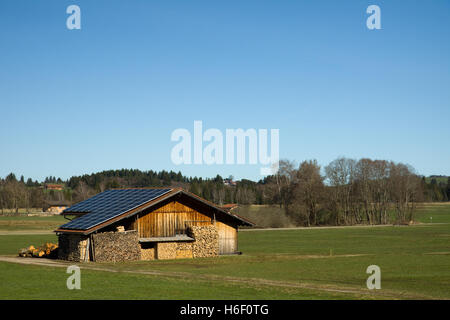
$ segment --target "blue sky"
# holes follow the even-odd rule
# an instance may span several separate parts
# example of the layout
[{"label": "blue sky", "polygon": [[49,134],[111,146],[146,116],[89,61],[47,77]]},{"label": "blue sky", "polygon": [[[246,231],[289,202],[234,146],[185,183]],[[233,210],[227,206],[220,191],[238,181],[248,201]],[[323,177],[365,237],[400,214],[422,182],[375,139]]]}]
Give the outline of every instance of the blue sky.
[{"label": "blue sky", "polygon": [[[176,128],[185,128],[193,132],[193,120],[202,120],[204,129],[280,129],[280,157],[294,160],[317,159],[323,166],[339,156],[355,158],[367,157],[410,163],[420,174],[450,174],[450,2],[442,0],[424,1],[249,1],[84,1],[42,0],[38,1],[2,0],[0,7],[0,177],[12,172],[36,179],[51,175],[64,178],[108,169],[135,168],[143,170],[181,170],[184,175],[210,177],[218,174],[258,180],[261,165],[173,165],[170,156],[175,143],[169,139]],[[368,30],[366,8],[372,4],[380,5],[382,30]],[[68,30],[66,9],[71,3],[81,7],[81,30]]]}]

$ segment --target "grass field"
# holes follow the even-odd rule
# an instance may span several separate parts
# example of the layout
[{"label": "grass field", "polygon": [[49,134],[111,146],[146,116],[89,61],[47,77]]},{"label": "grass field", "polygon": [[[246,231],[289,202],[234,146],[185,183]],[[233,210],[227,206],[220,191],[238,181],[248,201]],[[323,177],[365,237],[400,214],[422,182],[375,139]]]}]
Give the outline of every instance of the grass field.
[{"label": "grass field", "polygon": [[69,221],[58,215],[52,216],[35,216],[19,215],[17,216],[0,216],[0,231],[28,230],[42,230],[51,231],[55,229],[62,224],[63,224]]},{"label": "grass field", "polygon": [[450,202],[445,202],[443,203],[425,203],[418,206],[418,211],[415,215],[415,220],[425,223],[450,223]]},{"label": "grass field", "polygon": [[[245,205],[239,207],[233,211],[241,216],[250,220],[260,227],[294,227],[293,222],[284,214],[284,210],[277,206],[263,205]],[[417,210],[414,216],[414,220],[423,223],[450,223],[450,214],[446,214],[450,206],[449,202],[438,202],[434,203],[424,203],[418,204]],[[395,221],[395,213],[393,209],[387,213],[391,217],[391,221]]]},{"label": "grass field", "polygon": [[251,221],[258,227],[272,228],[273,227],[277,228],[284,227],[293,227],[295,226],[291,219],[285,215],[284,209],[283,209],[276,205],[242,205],[233,210],[233,212]]},{"label": "grass field", "polygon": [[[0,261],[0,299],[176,299],[450,299],[450,204],[423,204],[417,215],[417,221],[427,222],[433,217],[433,224],[406,226],[370,227],[355,227],[319,229],[239,231],[239,249],[244,255],[188,260],[142,261],[123,263],[80,263],[82,270],[82,290],[67,290],[66,285],[67,276],[65,267],[26,265]],[[0,255],[15,255],[18,249],[29,244],[37,245],[47,241],[56,241],[56,236],[50,235],[0,235]],[[366,267],[374,264],[381,268],[381,290],[367,290],[366,285]]]}]

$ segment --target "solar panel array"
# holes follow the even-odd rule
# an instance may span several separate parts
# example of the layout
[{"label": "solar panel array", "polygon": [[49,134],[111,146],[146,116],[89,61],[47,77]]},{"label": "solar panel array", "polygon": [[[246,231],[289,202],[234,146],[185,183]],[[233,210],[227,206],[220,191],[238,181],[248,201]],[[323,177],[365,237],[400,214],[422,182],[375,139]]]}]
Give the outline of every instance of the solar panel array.
[{"label": "solar panel array", "polygon": [[171,191],[171,189],[116,189],[114,190],[107,190],[93,197],[79,203],[63,211],[63,214],[78,213],[86,212],[86,214],[63,225],[59,228],[67,229],[86,230],[109,220],[141,205],[145,203],[153,200]]}]

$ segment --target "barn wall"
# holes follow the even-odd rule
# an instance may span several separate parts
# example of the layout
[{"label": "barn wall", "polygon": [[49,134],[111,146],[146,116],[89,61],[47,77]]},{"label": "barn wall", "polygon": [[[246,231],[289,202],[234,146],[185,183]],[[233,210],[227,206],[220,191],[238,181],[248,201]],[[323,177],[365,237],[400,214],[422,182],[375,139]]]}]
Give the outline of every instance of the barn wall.
[{"label": "barn wall", "polygon": [[217,231],[218,229],[219,254],[231,254],[237,252],[238,248],[237,228],[233,226],[217,221],[216,223]]},{"label": "barn wall", "polygon": [[[205,208],[197,207],[192,203],[188,205],[177,201],[171,201],[152,211],[141,214],[137,220],[137,225],[139,232],[139,237],[143,238],[158,237],[167,237],[174,236],[182,230],[186,230],[186,226],[210,226],[215,213],[206,212]],[[221,218],[225,220],[215,221],[219,236],[219,254],[232,254],[238,251],[237,227],[233,221],[225,216]]]},{"label": "barn wall", "polygon": [[143,238],[158,237],[168,237],[175,236],[175,233],[186,230],[186,223],[190,225],[202,225],[211,224],[212,218],[192,208],[177,201],[172,201],[150,212],[139,215],[137,223],[139,233],[139,237]]}]

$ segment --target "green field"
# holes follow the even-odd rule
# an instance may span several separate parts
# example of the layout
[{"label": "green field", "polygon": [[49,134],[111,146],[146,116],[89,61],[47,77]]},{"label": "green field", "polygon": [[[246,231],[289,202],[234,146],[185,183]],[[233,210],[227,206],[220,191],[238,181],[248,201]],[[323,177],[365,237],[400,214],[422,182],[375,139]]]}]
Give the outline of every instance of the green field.
[{"label": "green field", "polygon": [[415,216],[415,220],[425,223],[450,223],[450,202],[444,202],[442,203],[427,203],[419,205],[418,212]]},{"label": "green field", "polygon": [[[243,231],[239,232],[239,249],[244,255],[188,260],[142,261],[123,263],[79,263],[82,269],[82,290],[67,290],[66,285],[67,274],[65,268],[0,262],[0,299],[206,299],[450,299],[450,204],[428,204],[421,206],[417,216],[418,221],[429,222],[429,217],[433,216],[433,224],[422,224],[411,226],[365,227],[353,227],[322,229]],[[56,236],[50,235],[0,235],[0,255],[15,255],[18,249],[29,244],[38,245],[47,241],[55,241]],[[367,290],[366,285],[366,267],[374,264],[381,268],[381,290]]]},{"label": "green field", "polygon": [[23,214],[19,215],[12,215],[0,216],[0,231],[15,231],[30,230],[51,231],[55,229],[62,224],[63,224],[69,221],[58,215],[46,216],[29,216]]}]

